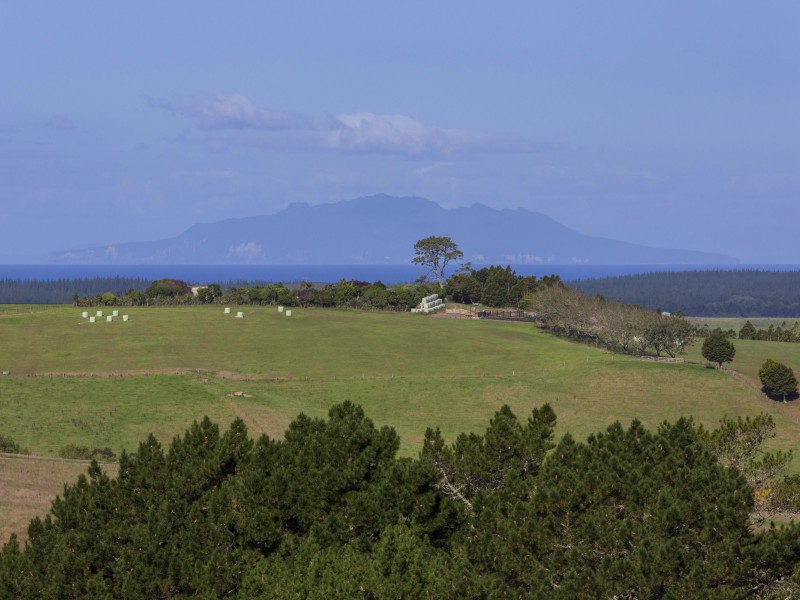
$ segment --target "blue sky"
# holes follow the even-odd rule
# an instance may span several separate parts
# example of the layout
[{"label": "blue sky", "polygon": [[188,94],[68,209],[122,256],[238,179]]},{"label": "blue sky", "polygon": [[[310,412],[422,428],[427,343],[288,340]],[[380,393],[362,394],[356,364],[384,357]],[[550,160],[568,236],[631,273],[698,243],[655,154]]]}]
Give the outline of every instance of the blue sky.
[{"label": "blue sky", "polygon": [[0,4],[0,262],[14,262],[69,248],[172,237],[194,223],[277,212],[292,202],[325,203],[378,193],[424,196],[447,207],[481,204],[542,212],[583,233],[650,245],[723,252],[751,263],[800,263],[795,232],[800,221],[800,4],[793,2],[528,2],[276,3],[254,2],[32,2]]}]

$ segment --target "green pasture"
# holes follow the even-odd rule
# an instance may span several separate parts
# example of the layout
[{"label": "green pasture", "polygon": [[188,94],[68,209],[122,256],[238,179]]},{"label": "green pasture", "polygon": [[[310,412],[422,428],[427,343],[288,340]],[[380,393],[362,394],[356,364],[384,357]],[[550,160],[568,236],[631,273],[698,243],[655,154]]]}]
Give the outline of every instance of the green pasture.
[{"label": "green pasture", "polygon": [[[67,443],[132,450],[151,431],[164,443],[206,414],[225,427],[236,415],[244,419],[253,434],[280,436],[292,418],[300,412],[322,417],[331,405],[348,399],[361,404],[377,424],[394,426],[402,438],[402,454],[417,454],[426,426],[440,427],[450,440],[461,431],[482,430],[499,406],[507,402],[522,419],[536,406],[549,401],[557,412],[560,431],[582,438],[618,419],[626,424],[636,417],[650,427],[686,414],[711,427],[722,417],[770,412],[778,424],[777,447],[792,448],[800,438],[793,406],[771,402],[740,377],[706,367],[696,346],[690,356],[699,364],[666,364],[622,356],[550,336],[528,323],[440,319],[408,314],[296,308],[288,319],[274,308],[243,307],[244,319],[224,314],[220,306],[124,309],[131,321],[89,324],[75,307],[4,307],[0,314],[0,370],[12,373],[0,378],[0,431],[34,452],[51,456]],[[771,347],[800,352],[800,345],[737,341],[737,368],[752,377],[753,367]],[[255,381],[232,378],[237,374],[259,376]],[[169,374],[170,369],[192,369],[191,374]]]},{"label": "green pasture", "polygon": [[[69,306],[30,314],[20,308],[18,316],[11,313],[0,319],[0,340],[6,340],[0,352],[0,369],[20,373],[36,372],[146,370],[189,368],[296,377],[410,376],[429,375],[445,376],[506,374],[531,368],[531,351],[543,365],[561,358],[528,343],[537,333],[533,328],[493,322],[432,319],[408,313],[388,313],[294,308],[292,317],[287,317],[272,307],[243,307],[244,319],[224,314],[221,306],[204,307],[136,308],[123,311],[131,320],[90,323],[81,317],[81,310]],[[588,355],[584,360],[599,360]]]},{"label": "green pasture", "polygon": [[[793,369],[796,375],[800,375],[800,344],[796,343],[732,339],[736,352],[734,359],[731,363],[724,363],[724,369],[732,369],[750,378],[754,382],[758,382],[758,371],[765,360],[772,359],[785,364]],[[686,356],[689,361],[706,362],[701,353],[702,338],[694,346],[690,348]]]},{"label": "green pasture", "polygon": [[[800,377],[800,344],[795,343],[732,339],[736,351],[734,361],[725,364],[725,368],[735,370],[758,383],[758,371],[765,360],[772,359],[790,366]],[[796,319],[768,318],[691,318],[694,322],[708,324],[710,328],[720,327],[724,330],[733,329],[738,332],[748,319],[757,329],[766,329],[771,325],[791,328]],[[705,362],[701,353],[702,339],[699,339],[695,345],[689,349],[686,358],[693,361]]]}]

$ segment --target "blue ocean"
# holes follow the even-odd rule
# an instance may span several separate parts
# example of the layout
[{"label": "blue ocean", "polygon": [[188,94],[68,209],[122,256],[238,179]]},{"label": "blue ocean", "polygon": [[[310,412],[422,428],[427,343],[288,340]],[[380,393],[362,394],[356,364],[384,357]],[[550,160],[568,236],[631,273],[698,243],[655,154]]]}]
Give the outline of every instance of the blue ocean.
[{"label": "blue ocean", "polygon": [[[410,264],[290,265],[260,264],[181,264],[177,265],[133,264],[117,265],[8,264],[0,266],[0,279],[25,280],[55,280],[106,277],[140,278],[152,281],[163,278],[175,278],[194,284],[240,282],[335,282],[342,279],[395,284],[412,282],[425,273],[421,268]],[[659,265],[510,264],[516,274],[542,276],[556,274],[566,281],[656,272],[698,270],[752,270],[779,271],[800,270],[800,265],[781,264],[687,265]],[[478,268],[484,265],[473,265]]]}]

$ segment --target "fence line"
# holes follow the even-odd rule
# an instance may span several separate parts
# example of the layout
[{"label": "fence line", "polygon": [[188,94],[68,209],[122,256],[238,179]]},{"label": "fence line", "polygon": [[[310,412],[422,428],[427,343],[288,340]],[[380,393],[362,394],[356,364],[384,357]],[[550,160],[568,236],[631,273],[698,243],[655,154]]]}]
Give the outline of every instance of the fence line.
[{"label": "fence line", "polygon": [[238,381],[295,382],[309,381],[318,382],[325,382],[403,380],[462,380],[492,378],[525,377],[529,375],[512,369],[509,373],[498,373],[494,372],[474,374],[428,375],[406,375],[394,373],[383,375],[372,375],[364,373],[357,375],[333,375],[325,377],[297,376],[237,373],[229,372],[180,368],[182,369],[168,369],[94,372],[14,372],[4,376],[9,378],[44,379],[59,379],[63,378],[80,379],[107,379],[166,375],[187,376],[197,376],[203,378],[216,377],[220,379]]}]

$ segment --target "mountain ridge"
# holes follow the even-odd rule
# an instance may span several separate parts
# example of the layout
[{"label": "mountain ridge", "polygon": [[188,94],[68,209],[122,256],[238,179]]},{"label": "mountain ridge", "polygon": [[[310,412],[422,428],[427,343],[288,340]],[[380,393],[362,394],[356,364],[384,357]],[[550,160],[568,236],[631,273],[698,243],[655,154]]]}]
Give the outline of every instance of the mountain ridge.
[{"label": "mountain ridge", "polygon": [[196,223],[175,237],[146,242],[131,242],[59,252],[51,255],[53,262],[79,263],[164,264],[400,264],[409,262],[413,256],[413,244],[419,239],[432,235],[450,236],[459,246],[467,259],[475,264],[520,263],[562,264],[573,263],[607,264],[731,264],[739,261],[727,255],[699,251],[651,247],[600,237],[583,235],[541,213],[524,209],[494,209],[483,204],[447,209],[428,199],[413,196],[399,197],[379,194],[319,205],[296,202],[273,214],[232,218],[210,223]]}]

